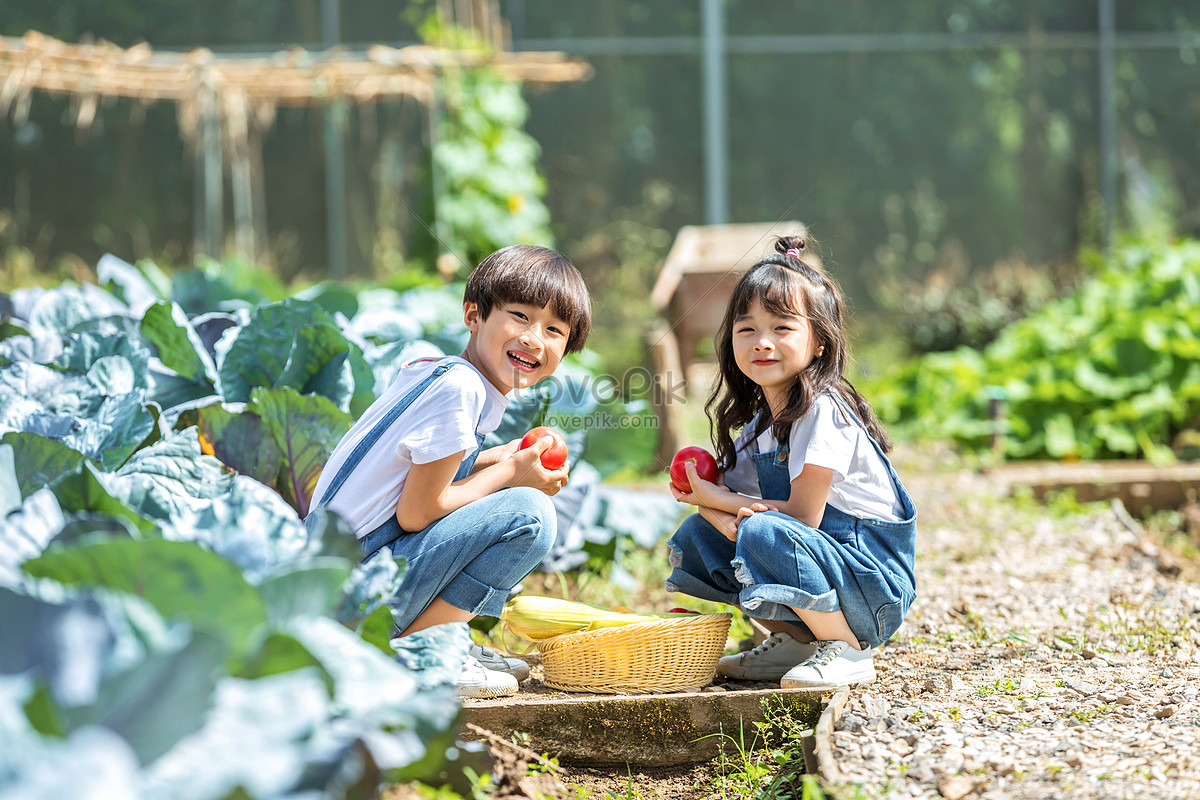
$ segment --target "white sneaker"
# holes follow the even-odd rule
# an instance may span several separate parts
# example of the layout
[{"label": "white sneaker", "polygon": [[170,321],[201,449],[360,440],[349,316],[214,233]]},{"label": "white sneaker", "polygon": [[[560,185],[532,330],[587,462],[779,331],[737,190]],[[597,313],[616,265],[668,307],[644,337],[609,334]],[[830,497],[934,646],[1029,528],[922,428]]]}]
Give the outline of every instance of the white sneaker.
[{"label": "white sneaker", "polygon": [[816,643],[805,643],[795,640],[790,634],[783,632],[776,632],[767,637],[760,645],[746,652],[720,658],[716,667],[716,675],[744,680],[777,681],[792,668],[810,658],[816,651],[817,647]]},{"label": "white sneaker", "polygon": [[479,661],[486,669],[509,674],[516,678],[518,682],[526,680],[530,673],[529,665],[522,659],[503,656],[491,648],[486,647],[477,643],[472,643],[469,648],[469,655]]},{"label": "white sneaker", "polygon": [[869,647],[858,651],[844,641],[820,641],[818,649],[811,658],[789,670],[781,679],[781,688],[828,688],[846,685],[865,685],[874,682],[876,674],[873,664],[872,651]]},{"label": "white sneaker", "polygon": [[456,683],[459,695],[463,697],[476,698],[497,697],[515,694],[518,690],[518,683],[515,677],[506,673],[493,671],[484,667],[476,658],[468,656]]}]

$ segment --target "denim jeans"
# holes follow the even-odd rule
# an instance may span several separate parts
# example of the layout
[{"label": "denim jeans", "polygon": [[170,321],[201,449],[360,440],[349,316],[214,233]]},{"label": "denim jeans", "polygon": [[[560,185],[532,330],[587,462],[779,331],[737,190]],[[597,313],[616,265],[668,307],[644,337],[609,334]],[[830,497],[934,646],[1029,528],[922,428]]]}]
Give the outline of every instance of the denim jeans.
[{"label": "denim jeans", "polygon": [[[436,597],[476,615],[499,616],[510,590],[522,581],[548,554],[555,540],[557,516],[550,498],[541,491],[526,487],[515,487],[498,491],[456,510],[418,532],[403,531],[394,516],[359,539],[364,561],[386,546],[394,557],[406,558],[406,569],[398,593],[388,601],[397,630],[403,632]],[[441,365],[402,398],[350,454],[324,494],[322,504],[329,502],[368,450],[379,441],[390,426],[400,420],[405,409],[439,377],[459,362]],[[469,475],[482,448],[484,435],[476,431],[476,449],[464,457],[453,480],[459,480]]]},{"label": "denim jeans", "polygon": [[[668,542],[673,570],[666,582],[667,590],[737,606],[753,617],[803,624],[792,608],[822,612],[842,611],[851,630],[865,646],[879,646],[897,630],[915,596],[915,507],[881,448],[872,440],[891,476],[906,519],[896,522],[858,518],[827,505],[819,528],[813,528],[781,512],[758,512],[739,523],[736,542],[731,541],[698,514],[688,517]],[[753,454],[763,498],[785,500],[790,492],[787,451],[785,443],[775,453]]]},{"label": "denim jeans", "polygon": [[476,615],[499,616],[511,590],[539,565],[549,552],[556,536],[556,514],[549,496],[528,486],[504,489],[456,510],[415,534],[403,531],[393,517],[360,540],[364,561],[386,546],[394,557],[405,557],[407,565],[399,592],[389,602],[398,631],[403,631],[438,596],[451,605]]}]

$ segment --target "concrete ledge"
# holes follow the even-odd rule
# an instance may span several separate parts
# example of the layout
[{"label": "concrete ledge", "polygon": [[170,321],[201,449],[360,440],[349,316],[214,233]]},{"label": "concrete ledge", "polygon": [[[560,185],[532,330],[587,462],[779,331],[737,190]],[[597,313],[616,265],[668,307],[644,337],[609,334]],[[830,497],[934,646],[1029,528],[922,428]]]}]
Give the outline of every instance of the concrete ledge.
[{"label": "concrete ledge", "polygon": [[1146,462],[1130,460],[1068,463],[1052,462],[1016,462],[992,468],[988,473],[1012,487],[1018,485],[1029,486],[1040,501],[1048,491],[1073,490],[1080,503],[1120,499],[1131,513],[1141,515],[1157,510],[1182,508],[1190,495],[1200,494],[1200,462],[1184,462],[1171,465],[1157,466]]},{"label": "concrete ledge", "polygon": [[[655,766],[706,761],[718,755],[718,743],[723,732],[750,750],[756,736],[752,723],[764,720],[763,700],[783,708],[807,725],[815,726],[821,714],[823,700],[832,693],[827,689],[776,689],[627,696],[598,696],[548,695],[464,701],[465,721],[508,738],[515,730],[529,735],[529,749],[558,756],[565,763],[627,763],[632,765]],[[465,739],[478,738],[465,728],[459,735]]]}]

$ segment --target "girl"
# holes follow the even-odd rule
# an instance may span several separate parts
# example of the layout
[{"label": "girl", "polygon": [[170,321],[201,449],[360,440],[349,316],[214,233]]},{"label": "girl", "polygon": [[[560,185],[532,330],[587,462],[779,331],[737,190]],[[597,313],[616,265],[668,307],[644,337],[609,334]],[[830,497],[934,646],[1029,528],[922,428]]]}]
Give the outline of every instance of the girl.
[{"label": "girl", "polygon": [[739,279],[716,338],[718,380],[708,404],[720,473],[716,484],[702,480],[689,463],[690,494],[671,487],[677,500],[699,507],[668,541],[672,570],[666,589],[734,605],[761,622],[772,634],[752,651],[720,659],[716,673],[730,678],[779,681],[784,688],[868,684],[876,678],[871,653],[896,631],[915,595],[913,569],[916,510],[886,456],[892,444],[867,402],[843,375],[848,358],[842,293],[812,257],[805,237],[779,237],[774,252],[758,262]]}]

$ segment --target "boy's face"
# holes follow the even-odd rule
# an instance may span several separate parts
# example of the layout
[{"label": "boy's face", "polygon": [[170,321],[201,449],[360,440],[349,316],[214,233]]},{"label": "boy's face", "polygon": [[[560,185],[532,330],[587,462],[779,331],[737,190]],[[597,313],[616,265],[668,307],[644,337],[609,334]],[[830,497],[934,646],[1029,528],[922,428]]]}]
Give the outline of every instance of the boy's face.
[{"label": "boy's face", "polygon": [[553,374],[563,358],[570,333],[570,327],[547,306],[543,307],[518,302],[503,302],[495,304],[486,319],[482,318],[477,303],[466,302],[464,306],[464,320],[472,335],[463,356],[478,369],[500,392],[507,393],[515,388],[526,388]]}]

